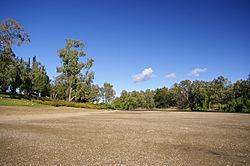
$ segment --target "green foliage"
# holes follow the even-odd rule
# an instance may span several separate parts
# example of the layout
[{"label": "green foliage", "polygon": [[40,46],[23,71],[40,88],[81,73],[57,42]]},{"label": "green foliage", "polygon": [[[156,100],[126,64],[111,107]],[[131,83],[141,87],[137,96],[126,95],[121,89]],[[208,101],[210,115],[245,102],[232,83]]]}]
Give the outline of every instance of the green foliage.
[{"label": "green foliage", "polygon": [[117,109],[115,110],[119,110],[123,109],[123,106],[121,101],[120,98],[115,98],[112,103],[112,108]]},{"label": "green foliage", "polygon": [[[60,56],[62,66],[58,67],[57,68],[57,73],[61,73],[57,78],[55,85],[56,87],[58,82],[60,84],[58,88],[56,89],[64,91],[59,92],[63,95],[59,96],[57,94],[53,94],[52,96],[61,98],[61,96],[65,97],[67,97],[63,99],[67,99],[69,101],[75,100],[76,101],[81,101],[85,102],[89,101],[91,97],[89,97],[91,89],[91,84],[93,80],[94,76],[94,73],[90,71],[91,68],[93,64],[93,59],[89,58],[87,58],[86,63],[80,62],[80,58],[85,56],[85,54],[83,50],[84,45],[81,41],[72,39],[66,39],[66,44],[65,48],[60,49],[58,52],[59,58]],[[65,88],[61,89],[61,84]],[[57,92],[53,92],[53,93],[57,93]]]},{"label": "green foliage", "polygon": [[115,96],[115,92],[113,88],[113,87],[114,86],[109,83],[104,83],[103,88],[101,91],[102,91],[104,99],[104,103],[107,103],[105,104],[109,103],[109,104],[114,100]]},{"label": "green foliage", "polygon": [[192,93],[191,94],[190,101],[191,99],[190,106],[191,110],[198,111],[204,111],[208,110],[209,106],[209,103],[207,94],[205,90],[203,89],[194,89]]},{"label": "green foliage", "polygon": [[249,102],[248,100],[246,104],[245,105],[243,98],[244,97],[238,97],[240,98],[233,99],[233,100],[228,102],[225,107],[224,110],[227,112],[250,112],[249,108],[250,109],[248,102],[249,104]]},{"label": "green foliage", "polygon": [[112,104],[113,108],[116,109],[130,110],[141,109],[151,109],[155,107],[154,100],[154,91],[149,90],[137,92],[137,91],[128,92],[124,90],[124,91],[121,92],[121,96],[116,98],[115,99]]},{"label": "green foliage", "polygon": [[23,42],[29,42],[30,40],[28,33],[24,32],[24,28],[17,23],[18,22],[12,19],[8,18],[4,20],[0,23],[0,48],[1,52],[0,53],[4,50],[11,48],[12,45],[16,45],[20,46]]},{"label": "green foliage", "polygon": [[155,91],[148,90],[144,91],[131,91],[133,92],[122,91],[120,97],[118,97],[113,101],[112,105],[114,109],[134,110],[135,109],[148,109],[157,108],[166,109],[170,107],[188,108],[194,111],[200,111],[217,110],[231,112],[250,112],[250,75],[247,80],[240,80],[233,84],[230,83],[227,78],[221,76],[211,81],[193,81],[185,80],[175,84],[169,89],[165,87],[156,89]]},{"label": "green foliage", "polygon": [[154,95],[154,91],[152,91],[148,89],[147,89],[144,94],[145,95],[141,97],[143,97],[142,100],[146,101],[142,103],[144,103],[145,104],[141,106],[147,109],[150,109],[155,108],[154,97],[155,93]]},{"label": "green foliage", "polygon": [[185,80],[181,81],[178,85],[176,82],[171,90],[172,92],[173,90],[174,96],[175,99],[172,99],[176,101],[176,106],[182,109],[190,107],[189,106],[189,99],[191,88],[191,84],[193,83],[189,80]]},{"label": "green foliage", "polygon": [[45,70],[45,66],[42,66],[41,63],[36,60],[36,56],[34,56],[32,62],[32,70],[31,74],[32,86],[32,91],[34,95],[39,96],[46,97],[44,96],[49,96],[50,81],[48,76],[47,75]]},{"label": "green foliage", "polygon": [[30,58],[29,59],[27,63],[25,63],[25,65],[23,75],[23,79],[22,83],[23,82],[20,87],[20,92],[21,92],[25,95],[31,96],[32,92],[32,82],[31,73]]},{"label": "green foliage", "polygon": [[168,88],[164,87],[163,88],[159,88],[155,90],[155,94],[154,99],[156,109],[157,108],[167,108],[171,106],[175,106],[176,104],[175,94],[174,94],[172,89],[168,90]]},{"label": "green foliage", "polygon": [[229,93],[231,84],[228,79],[222,76],[219,76],[219,77],[210,82],[209,81],[208,93],[210,97],[210,102],[211,100],[212,105],[224,104],[229,100],[230,96],[230,94]]},{"label": "green foliage", "polygon": [[30,41],[29,36],[25,31],[24,33],[24,28],[19,25],[15,20],[9,18],[4,20],[0,23],[0,92],[5,92],[10,88],[13,93],[14,93],[17,87],[20,86],[19,69],[17,65],[17,60],[14,53],[13,54],[12,47],[13,45],[17,45],[19,46],[24,42],[28,42]]},{"label": "green foliage", "polygon": [[20,62],[18,58],[15,58],[15,60],[13,64],[14,65],[8,66],[10,67],[9,76],[9,80],[10,90],[12,94],[15,94],[16,93],[16,89],[20,87],[22,83],[21,72],[20,66]]}]

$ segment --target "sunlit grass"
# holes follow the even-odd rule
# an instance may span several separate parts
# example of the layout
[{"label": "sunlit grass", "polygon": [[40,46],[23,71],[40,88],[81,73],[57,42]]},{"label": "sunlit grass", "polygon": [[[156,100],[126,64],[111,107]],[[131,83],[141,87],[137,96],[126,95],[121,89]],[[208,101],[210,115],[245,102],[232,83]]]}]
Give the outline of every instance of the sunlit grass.
[{"label": "sunlit grass", "polygon": [[6,98],[0,97],[0,106],[24,106],[35,107],[39,107],[46,106],[38,103],[36,103],[35,102],[25,99],[18,99]]},{"label": "sunlit grass", "polygon": [[20,95],[14,95],[4,94],[0,94],[0,106],[20,106],[39,107],[49,106],[62,107],[60,106],[67,107],[85,108],[94,109],[110,109],[110,106],[103,104],[82,103],[71,102],[59,100],[55,100],[47,98],[37,97],[27,97]]}]

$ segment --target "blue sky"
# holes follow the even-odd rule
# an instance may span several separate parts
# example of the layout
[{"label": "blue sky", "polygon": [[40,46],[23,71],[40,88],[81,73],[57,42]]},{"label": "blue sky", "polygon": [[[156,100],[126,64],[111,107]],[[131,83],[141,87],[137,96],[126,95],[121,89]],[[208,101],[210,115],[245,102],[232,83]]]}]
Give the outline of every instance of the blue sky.
[{"label": "blue sky", "polygon": [[123,0],[112,0],[67,1],[61,0],[45,1],[18,1],[6,0],[1,2],[0,9],[0,20],[7,18],[12,18],[18,21],[30,35],[31,43],[14,48],[15,53],[26,60],[30,57],[35,56],[44,64],[51,79],[57,75],[55,67],[60,65],[60,60],[57,54],[57,50],[65,46],[65,38],[79,39],[84,42],[86,55],[94,59],[93,69],[95,76],[94,83],[102,84],[107,81],[113,84],[118,96],[121,90],[137,90],[154,89],[165,86],[170,87],[174,83],[184,79],[197,80],[210,80],[221,75],[227,77],[232,81],[240,79],[245,79],[250,72],[250,1],[244,0]]}]

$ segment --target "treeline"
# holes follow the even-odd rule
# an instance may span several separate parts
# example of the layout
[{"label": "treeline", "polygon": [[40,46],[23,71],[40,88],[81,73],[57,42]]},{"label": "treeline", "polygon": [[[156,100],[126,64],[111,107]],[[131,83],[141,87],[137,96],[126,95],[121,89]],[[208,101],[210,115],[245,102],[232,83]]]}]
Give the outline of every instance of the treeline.
[{"label": "treeline", "polygon": [[1,62],[0,60],[1,67],[0,76],[1,74],[0,81],[0,88],[2,93],[8,91],[12,94],[16,94],[17,92],[29,96],[35,95],[36,96],[40,96],[44,97],[49,95],[50,89],[50,81],[48,76],[45,70],[45,66],[36,60],[36,57],[33,57],[32,62],[30,62],[30,58],[27,62],[13,55],[12,57],[7,57],[10,59],[7,61],[2,61],[2,55],[1,58]]},{"label": "treeline", "polygon": [[70,39],[66,39],[66,46],[58,51],[58,54],[61,60],[61,66],[57,67],[57,72],[60,73],[55,80],[51,85],[51,97],[55,99],[66,100],[68,101],[97,103],[102,102],[110,104],[115,95],[115,92],[112,85],[108,83],[104,83],[103,87],[101,87],[97,84],[93,84],[94,74],[91,70],[94,60],[91,58],[86,58],[85,63],[83,59],[86,55],[83,50],[84,45],[81,41],[77,40]]},{"label": "treeline", "polygon": [[214,110],[232,112],[250,112],[250,74],[247,80],[238,80],[236,83],[232,84],[228,79],[221,76],[211,81],[201,81],[197,80],[192,82],[189,80],[184,80],[179,83],[176,83],[169,89],[165,87],[154,90],[138,91],[127,92],[125,90],[121,92],[121,96],[116,98],[113,103],[114,108],[119,109],[131,110],[138,109],[168,108],[175,107],[181,109],[190,109],[196,111],[201,111]]},{"label": "treeline", "polygon": [[32,62],[30,60],[26,61],[17,57],[12,50],[12,45],[16,45],[20,46],[24,42],[29,42],[30,40],[29,36],[19,24],[15,21],[11,19],[5,19],[0,25],[0,84],[0,92],[4,92],[9,91],[14,94],[17,90],[21,93],[25,95],[34,95],[45,96],[49,95],[49,78],[45,70],[45,66],[36,60],[36,57],[33,57]]},{"label": "treeline", "polygon": [[[20,46],[23,42],[30,42],[29,36],[19,24],[14,19],[6,19],[0,23],[0,93],[22,94],[26,96],[39,96],[48,99],[52,99],[53,102],[57,100],[70,102],[93,103],[105,103],[110,108],[126,110],[162,108],[169,108],[171,107],[183,109],[189,109],[198,111],[215,110],[234,112],[250,112],[250,76],[245,80],[239,80],[233,84],[226,78],[221,76],[211,81],[195,81],[185,80],[175,84],[170,88],[163,87],[155,90],[137,91],[128,92],[124,90],[119,97],[115,97],[115,92],[111,83],[106,83],[102,86],[93,83],[94,77],[94,73],[91,69],[94,61],[92,58],[86,58],[85,52],[83,51],[84,45],[81,41],[72,39],[66,39],[66,43],[65,47],[58,50],[58,55],[62,64],[56,68],[59,74],[54,80],[50,80],[43,65],[34,56],[32,60],[25,61],[17,57],[12,50],[12,46],[16,45]],[[62,105],[61,101],[58,105]]]},{"label": "treeline", "polygon": [[[12,46],[16,45],[20,46],[23,42],[30,42],[29,34],[25,32],[23,27],[21,27],[14,19],[6,19],[0,23],[0,93],[4,93],[8,92],[12,94],[18,93],[27,96],[36,96],[45,97],[58,100],[65,100],[71,102],[81,102],[96,103],[103,102],[110,105],[115,96],[115,92],[112,85],[109,83],[105,83],[101,88],[98,84],[93,85],[94,74],[91,70],[94,60],[90,58],[85,58],[86,55],[83,50],[84,45],[80,40],[66,39],[66,46],[58,51],[58,55],[61,61],[61,66],[57,67],[57,71],[59,74],[54,81],[50,80],[43,65],[35,58],[34,56],[31,63],[30,58],[27,62],[17,57],[12,50]],[[84,63],[84,57],[86,61]]]}]

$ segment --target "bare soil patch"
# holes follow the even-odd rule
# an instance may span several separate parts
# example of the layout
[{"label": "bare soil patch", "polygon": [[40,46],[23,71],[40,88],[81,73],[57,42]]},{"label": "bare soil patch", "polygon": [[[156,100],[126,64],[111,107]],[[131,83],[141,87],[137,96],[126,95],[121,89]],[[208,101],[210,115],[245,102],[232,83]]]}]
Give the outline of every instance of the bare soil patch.
[{"label": "bare soil patch", "polygon": [[106,112],[98,110],[92,110],[68,108],[48,108],[14,107],[0,107],[0,165],[109,165],[250,165],[250,114],[185,112],[134,112],[130,111],[118,112]]}]

